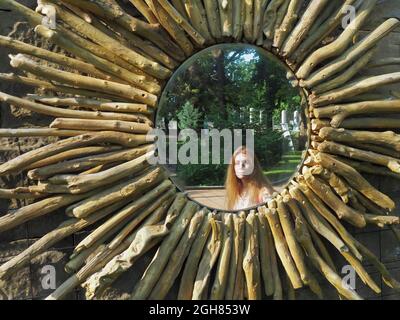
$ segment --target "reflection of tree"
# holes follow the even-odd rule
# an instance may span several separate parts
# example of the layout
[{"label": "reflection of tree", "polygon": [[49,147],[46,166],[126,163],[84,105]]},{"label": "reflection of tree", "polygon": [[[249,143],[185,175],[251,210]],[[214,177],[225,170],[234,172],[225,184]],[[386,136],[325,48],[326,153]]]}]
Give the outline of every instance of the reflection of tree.
[{"label": "reflection of tree", "polygon": [[[209,124],[218,129],[230,128],[235,129],[254,129],[256,137],[256,152],[264,167],[272,166],[278,162],[282,154],[282,133],[274,131],[273,123],[280,124],[280,112],[285,109],[292,113],[300,107],[300,98],[297,90],[292,87],[286,78],[286,71],[279,62],[261,53],[251,47],[231,47],[225,48],[213,48],[194,58],[186,69],[179,70],[175,80],[166,87],[166,96],[161,102],[158,119],[174,120],[178,121],[178,129],[191,128],[198,131],[203,128],[209,128]],[[208,172],[206,184],[221,185],[225,171],[225,166],[205,166],[197,165],[192,168],[187,165],[180,168],[178,164],[178,169],[183,175],[190,174],[187,178],[189,184],[196,181],[196,171],[198,180],[204,182],[204,171]]]},{"label": "reflection of tree", "polygon": [[272,129],[273,117],[282,110],[294,111],[299,105],[298,91],[291,87],[286,78],[286,72],[280,64],[257,53],[255,49],[248,47],[229,49],[214,49],[200,56],[185,70],[181,73],[171,85],[167,87],[167,98],[163,102],[159,117],[177,120],[176,115],[184,106],[186,102],[190,101],[196,109],[200,111],[201,115],[200,127],[204,127],[206,121],[212,122],[215,128],[225,128],[230,127],[247,128],[251,113],[256,120],[260,120],[261,111],[263,125],[268,129]]}]

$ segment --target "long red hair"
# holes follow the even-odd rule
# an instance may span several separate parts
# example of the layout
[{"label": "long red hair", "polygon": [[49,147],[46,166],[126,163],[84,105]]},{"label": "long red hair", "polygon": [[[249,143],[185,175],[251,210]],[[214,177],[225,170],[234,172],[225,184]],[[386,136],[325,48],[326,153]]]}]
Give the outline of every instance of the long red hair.
[{"label": "long red hair", "polygon": [[248,176],[246,186],[246,188],[249,193],[252,203],[257,204],[261,203],[261,192],[265,187],[271,195],[275,191],[271,183],[265,175],[263,174],[261,166],[255,154],[246,147],[241,145],[233,154],[229,165],[227,171],[225,183],[226,197],[226,205],[228,210],[233,210],[242,192],[245,192],[242,180],[237,177],[235,172],[235,168],[236,157],[240,154],[246,154],[253,158],[254,166],[252,174]]}]

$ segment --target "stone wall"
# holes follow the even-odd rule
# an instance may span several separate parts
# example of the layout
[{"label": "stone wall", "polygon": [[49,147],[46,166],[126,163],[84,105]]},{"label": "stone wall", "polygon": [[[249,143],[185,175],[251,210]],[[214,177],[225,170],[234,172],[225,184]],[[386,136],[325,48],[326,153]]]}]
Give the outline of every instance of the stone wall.
[{"label": "stone wall", "polygon": [[[42,272],[45,265],[55,266],[57,287],[69,277],[62,268],[76,244],[88,233],[85,231],[65,239],[45,253],[36,258],[26,267],[15,274],[11,280],[6,283],[0,292],[0,299],[42,299],[51,293],[52,289],[44,290],[42,284],[43,276]],[[0,265],[25,249],[36,240],[59,225],[65,218],[63,212],[56,212],[27,223],[15,229],[0,235]],[[356,238],[366,245],[384,262],[395,277],[400,281],[400,247],[391,231],[386,229],[367,228],[361,231],[354,231]],[[0,119],[2,127],[12,128],[24,126],[44,126],[50,122],[50,118],[1,104]],[[109,298],[125,299],[132,290],[135,283],[139,278],[152,257],[153,251],[142,259],[141,263],[124,275],[115,283],[113,288],[107,291],[104,297]],[[46,144],[50,140],[39,138],[9,139],[1,138],[0,143],[0,161],[3,162],[25,152]],[[0,34],[6,35],[11,33],[31,43],[40,43],[31,30],[25,23],[15,23],[22,18],[9,13],[0,12]],[[381,2],[362,33],[367,33],[386,18],[391,17],[400,18],[400,7],[397,0],[386,0]],[[376,186],[395,200],[398,206],[395,214],[400,215],[400,186],[399,181],[391,178],[381,178],[370,176],[366,177]],[[367,270],[371,270],[373,277],[382,288],[382,294],[377,295],[363,285],[360,279],[357,279],[357,290],[364,296],[371,299],[399,299],[400,295],[383,285],[378,275],[371,266],[367,264]],[[388,56],[400,56],[400,28],[381,41],[377,58]],[[13,177],[0,178],[0,188],[13,188],[17,186],[26,186],[29,182],[21,175]],[[0,83],[0,90],[20,96],[32,92],[32,89],[18,84]],[[28,203],[27,202],[0,200],[0,216]],[[12,72],[7,56],[10,52],[0,47],[0,72]],[[324,280],[320,280],[324,285],[326,296],[333,299],[338,297]],[[74,299],[83,299],[83,293],[77,289],[67,298]],[[383,68],[385,72],[400,71],[400,66]],[[314,298],[305,292],[299,292],[299,298],[309,299]],[[37,4],[32,0],[18,1],[33,7]],[[346,264],[339,255],[334,255],[336,261]],[[367,70],[368,75],[382,70]],[[393,89],[399,90],[399,86],[393,86],[385,90]],[[173,292],[168,298],[174,298]]]}]

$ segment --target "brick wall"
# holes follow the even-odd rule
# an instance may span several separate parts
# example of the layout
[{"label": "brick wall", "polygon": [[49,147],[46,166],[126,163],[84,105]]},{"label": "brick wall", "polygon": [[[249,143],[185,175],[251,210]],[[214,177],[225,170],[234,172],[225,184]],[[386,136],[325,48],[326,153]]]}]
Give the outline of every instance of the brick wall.
[{"label": "brick wall", "polygon": [[[44,290],[41,284],[42,276],[41,271],[44,265],[53,265],[56,269],[58,286],[69,277],[62,268],[75,246],[87,233],[83,232],[65,239],[45,253],[36,258],[26,267],[15,274],[11,280],[5,284],[0,294],[0,299],[43,299],[53,290]],[[56,212],[27,223],[15,229],[0,235],[0,265],[25,249],[38,238],[58,226],[65,218],[62,212]],[[375,228],[368,228],[361,231],[354,231],[356,238],[366,245],[384,262],[395,277],[400,281],[400,246],[389,229],[379,230]],[[51,121],[48,117],[9,107],[2,104],[0,111],[1,127],[40,126],[46,125]],[[135,283],[139,278],[150,261],[154,251],[142,258],[142,262],[118,279],[113,288],[107,291],[105,298],[114,298],[125,299],[132,290]],[[0,161],[5,161],[31,149],[36,148],[50,141],[40,138],[8,139],[1,138],[1,144]],[[30,28],[24,23],[14,24],[20,19],[14,15],[0,12],[0,34],[5,35],[10,33],[17,34],[26,41],[33,43],[40,43],[40,39],[36,39]],[[400,17],[400,7],[397,0],[382,1],[369,20],[364,33],[374,28],[386,18],[391,17]],[[367,176],[371,183],[395,200],[398,206],[395,214],[400,215],[400,186],[399,181],[391,178],[382,178]],[[400,295],[383,285],[378,275],[370,265],[366,265],[367,270],[371,270],[372,276],[382,288],[382,294],[377,295],[363,285],[360,279],[357,279],[357,290],[364,296],[371,299],[399,299]],[[377,58],[388,56],[400,56],[400,28],[380,42]],[[17,186],[26,186],[29,182],[21,175],[0,179],[0,188],[13,188]],[[0,83],[0,90],[21,96],[33,90],[21,85],[6,83]],[[15,201],[0,200],[0,216],[28,203]],[[8,63],[8,51],[0,48],[0,72],[13,72]],[[337,299],[337,296],[324,279],[320,278],[327,298]],[[367,71],[368,75],[384,71],[389,72],[400,71],[400,66],[394,67],[389,67]],[[81,290],[76,290],[68,298],[73,299],[84,299]],[[333,252],[335,261],[339,263],[339,267],[346,264],[341,257]],[[297,297],[307,299],[314,299],[305,291],[300,291]],[[19,1],[34,8],[36,1],[31,0]],[[393,86],[385,90],[392,89],[399,90],[399,86]],[[174,298],[173,292],[168,298]]]}]

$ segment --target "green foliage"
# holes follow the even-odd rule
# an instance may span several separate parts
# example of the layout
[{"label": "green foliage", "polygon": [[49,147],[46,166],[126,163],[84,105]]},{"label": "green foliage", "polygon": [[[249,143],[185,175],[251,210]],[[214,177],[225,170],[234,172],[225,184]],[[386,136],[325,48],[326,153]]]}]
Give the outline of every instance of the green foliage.
[{"label": "green foliage", "polygon": [[178,112],[177,115],[178,121],[178,125],[179,129],[198,128],[200,123],[200,120],[202,116],[201,112],[197,109],[195,108],[191,102],[187,101],[183,106]]},{"label": "green foliage", "polygon": [[[166,87],[159,106],[157,122],[164,118],[166,122],[177,119],[179,129],[193,128],[197,131],[204,128],[209,128],[208,124],[211,123],[213,128],[221,130],[226,128],[235,129],[254,129],[256,153],[263,167],[267,168],[276,164],[282,155],[282,136],[281,132],[273,130],[273,123],[280,124],[280,111],[285,110],[292,112],[300,107],[300,98],[297,90],[291,86],[286,77],[286,70],[280,62],[251,46],[242,46],[235,46],[213,47],[203,51],[186,62],[176,73]],[[177,174],[189,184],[194,185],[198,184],[221,185],[225,175],[226,165],[178,165]]]}]

